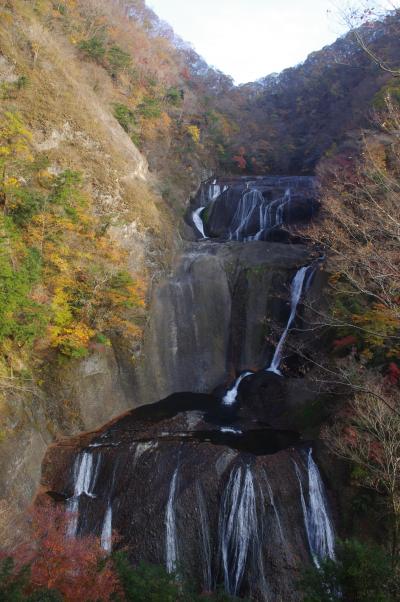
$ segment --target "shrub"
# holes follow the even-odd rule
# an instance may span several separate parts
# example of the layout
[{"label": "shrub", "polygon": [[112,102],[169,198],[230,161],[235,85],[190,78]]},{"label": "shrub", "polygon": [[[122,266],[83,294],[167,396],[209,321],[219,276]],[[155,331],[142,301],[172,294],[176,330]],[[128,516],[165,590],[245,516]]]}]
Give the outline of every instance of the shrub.
[{"label": "shrub", "polygon": [[103,39],[98,36],[94,36],[89,39],[81,41],[78,46],[78,47],[82,52],[85,56],[96,62],[101,63],[105,56],[106,52],[106,48]]},{"label": "shrub", "polygon": [[114,106],[114,115],[115,117],[126,132],[129,134],[136,124],[135,114],[125,105],[116,103]]},{"label": "shrub", "polygon": [[356,540],[350,540],[338,543],[337,562],[328,559],[323,561],[319,569],[315,567],[306,570],[300,585],[304,595],[304,602],[395,602],[395,576],[390,559],[382,549],[376,546],[369,546],[361,543]]},{"label": "shrub", "polygon": [[141,104],[139,105],[138,110],[141,116],[145,119],[152,119],[159,118],[162,112],[161,110],[160,101],[156,98],[149,97],[145,97]]},{"label": "shrub", "polygon": [[175,87],[172,87],[167,90],[166,97],[166,99],[168,103],[174,106],[179,106],[182,104],[183,98],[183,91]]},{"label": "shrub", "polygon": [[128,69],[131,65],[132,61],[130,54],[126,52],[117,45],[113,45],[107,52],[107,57],[112,74],[115,75],[120,71]]}]

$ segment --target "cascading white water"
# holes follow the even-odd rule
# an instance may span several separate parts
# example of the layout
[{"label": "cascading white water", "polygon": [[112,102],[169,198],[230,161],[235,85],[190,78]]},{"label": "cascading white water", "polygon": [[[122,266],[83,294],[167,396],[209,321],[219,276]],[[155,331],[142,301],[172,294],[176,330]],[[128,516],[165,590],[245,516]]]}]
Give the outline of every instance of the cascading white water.
[{"label": "cascading white water", "polygon": [[[261,240],[263,233],[277,226],[284,225],[285,209],[291,202],[291,189],[287,188],[283,197],[267,203],[261,191],[257,189],[250,189],[242,195],[231,223],[229,239],[234,240],[254,241]],[[258,211],[257,221],[259,229],[255,235],[245,235],[248,227]]]},{"label": "cascading white water", "polygon": [[209,187],[209,193],[208,195],[210,203],[220,196],[221,192],[221,187],[217,184],[217,180],[214,180],[212,184]]},{"label": "cascading white water", "polygon": [[239,241],[245,233],[248,225],[253,215],[260,205],[265,202],[261,192],[257,189],[253,189],[243,194],[239,202],[231,223],[229,239]]},{"label": "cascading white water", "polygon": [[79,505],[79,497],[83,494],[93,498],[96,497],[92,492],[96,481],[100,463],[101,456],[99,454],[95,469],[93,472],[93,455],[87,452],[85,452],[76,457],[73,470],[74,482],[74,492],[73,497],[68,500],[67,505],[67,512],[71,514],[67,527],[67,535],[70,537],[75,537],[77,533]]},{"label": "cascading white water", "polygon": [[106,552],[111,553],[112,549],[112,507],[110,503],[106,511],[102,529],[101,536],[101,546]]},{"label": "cascading white water", "polygon": [[201,217],[201,214],[205,207],[201,207],[199,208],[193,212],[192,216],[193,222],[200,233],[204,239],[208,238],[205,234],[203,221]]},{"label": "cascading white water", "polygon": [[289,204],[290,206],[291,198],[291,191],[289,187],[285,192],[283,199],[279,204],[276,211],[275,221],[275,225],[282,225],[284,222],[284,213],[285,209]]},{"label": "cascading white water", "polygon": [[221,433],[225,434],[242,435],[243,433],[244,432],[240,429],[235,428],[231,427],[221,427],[220,432],[221,430]]},{"label": "cascading white water", "polygon": [[242,374],[241,374],[237,380],[232,388],[228,390],[224,397],[222,401],[224,405],[233,405],[236,401],[239,388],[240,385],[244,378],[248,376],[254,374],[251,372],[246,372]]},{"label": "cascading white water", "polygon": [[296,274],[291,285],[291,312],[285,329],[277,345],[270,367],[266,370],[281,375],[279,368],[282,360],[282,354],[285,342],[292,324],[296,316],[297,308],[299,304],[303,290],[303,287],[305,279],[309,266],[301,267]]},{"label": "cascading white water", "polygon": [[307,503],[304,494],[301,472],[296,462],[294,464],[297,477],[299,482],[304,521],[311,554],[315,565],[319,568],[321,560],[328,558],[335,559],[335,538],[333,525],[329,515],[328,508],[324,486],[317,466],[314,461],[312,455],[312,449],[308,451],[307,464],[308,486],[308,505]]},{"label": "cascading white water", "polygon": [[167,572],[172,573],[177,570],[178,560],[178,544],[177,535],[176,518],[175,505],[178,475],[179,469],[176,468],[173,475],[170,486],[169,496],[166,509],[165,518],[165,525],[166,529],[165,542],[166,564]]},{"label": "cascading white water", "polygon": [[236,595],[239,591],[251,548],[259,539],[255,489],[251,470],[248,465],[244,471],[239,467],[232,470],[229,481],[222,499],[219,522],[219,532],[225,588],[229,594]]},{"label": "cascading white water", "polygon": [[204,591],[211,592],[213,588],[212,569],[212,564],[211,543],[210,536],[209,519],[204,494],[200,484],[197,480],[196,485],[196,491],[200,521],[203,564],[203,583]]}]

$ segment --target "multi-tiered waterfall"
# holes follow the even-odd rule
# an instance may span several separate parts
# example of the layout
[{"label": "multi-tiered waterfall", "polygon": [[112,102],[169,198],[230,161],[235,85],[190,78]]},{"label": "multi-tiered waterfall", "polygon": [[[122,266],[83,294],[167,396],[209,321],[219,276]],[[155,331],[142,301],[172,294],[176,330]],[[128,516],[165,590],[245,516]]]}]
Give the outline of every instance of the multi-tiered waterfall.
[{"label": "multi-tiered waterfall", "polygon": [[[155,289],[145,344],[146,362],[135,375],[136,388],[146,401],[164,400],[138,408],[98,431],[52,448],[44,464],[43,486],[57,501],[65,497],[69,538],[96,533],[106,551],[125,546],[133,563],[143,561],[164,565],[168,570],[188,578],[206,593],[222,584],[228,593],[268,602],[300,600],[296,585],[300,568],[327,557],[334,558],[334,532],[327,492],[313,453],[313,442],[304,440],[297,418],[309,401],[299,374],[287,372],[285,357],[293,353],[287,345],[295,327],[301,331],[304,300],[317,295],[315,283],[319,262],[290,230],[290,224],[310,219],[317,206],[314,181],[310,178],[235,178],[209,181],[202,186],[189,212],[198,242],[187,244],[176,264],[173,275]],[[266,333],[271,320],[277,337]]]}]

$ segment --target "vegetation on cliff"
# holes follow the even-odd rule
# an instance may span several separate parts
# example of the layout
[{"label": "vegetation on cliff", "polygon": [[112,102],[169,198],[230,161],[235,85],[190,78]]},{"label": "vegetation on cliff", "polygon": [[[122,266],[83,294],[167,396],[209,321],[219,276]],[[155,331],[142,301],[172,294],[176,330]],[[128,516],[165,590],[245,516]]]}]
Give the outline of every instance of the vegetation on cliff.
[{"label": "vegetation on cliff", "polygon": [[110,556],[101,548],[99,539],[95,537],[70,538],[66,536],[68,521],[64,511],[48,506],[36,508],[32,513],[29,528],[31,535],[31,540],[18,547],[11,556],[0,554],[0,599],[5,602],[78,602],[181,602],[200,602],[205,599],[217,602],[234,602],[234,598],[228,596],[222,592],[198,594],[195,587],[177,574],[169,574],[162,566],[143,564],[133,567],[124,551],[120,551]]}]

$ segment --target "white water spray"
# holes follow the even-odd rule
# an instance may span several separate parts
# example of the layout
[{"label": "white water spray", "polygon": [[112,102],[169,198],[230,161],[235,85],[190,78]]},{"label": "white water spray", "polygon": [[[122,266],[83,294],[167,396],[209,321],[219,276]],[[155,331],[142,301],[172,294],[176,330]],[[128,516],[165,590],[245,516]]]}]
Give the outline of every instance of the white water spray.
[{"label": "white water spray", "polygon": [[236,401],[238,393],[239,387],[244,378],[253,374],[252,372],[246,372],[239,376],[239,377],[232,388],[228,390],[222,400],[223,404],[229,406],[229,405],[233,405]]},{"label": "white water spray", "polygon": [[333,525],[329,515],[328,508],[324,486],[317,466],[314,461],[311,448],[308,453],[307,465],[308,483],[309,492],[307,505],[304,493],[301,473],[298,465],[294,462],[295,470],[299,483],[304,520],[309,546],[314,563],[318,568],[320,565],[320,561],[328,558],[335,559],[335,538]]},{"label": "white water spray", "polygon": [[202,235],[203,239],[207,239],[208,238],[205,234],[203,221],[201,217],[201,214],[205,207],[201,207],[199,208],[193,212],[192,216],[193,222],[200,233]]},{"label": "white water spray", "polygon": [[176,515],[175,506],[178,472],[178,468],[175,469],[170,486],[169,496],[167,504],[165,517],[166,535],[165,543],[166,557],[166,565],[168,573],[172,573],[176,571],[178,562],[178,545],[177,538]]},{"label": "white water spray", "polygon": [[251,469],[248,465],[243,471],[241,467],[232,470],[229,481],[222,500],[219,523],[219,531],[225,586],[226,591],[232,595],[236,595],[239,591],[249,555],[252,550],[252,546],[259,540],[255,490]]},{"label": "white water spray", "polygon": [[211,185],[209,187],[209,191],[208,195],[210,203],[211,202],[215,200],[216,200],[221,193],[221,189],[220,185],[217,184],[217,180],[215,179]]},{"label": "white water spray", "polygon": [[112,549],[112,508],[110,503],[107,509],[105,515],[101,536],[101,546],[106,552],[111,553]]},{"label": "white water spray", "polygon": [[305,279],[309,266],[304,266],[296,274],[291,285],[291,312],[285,329],[276,348],[271,364],[268,371],[281,375],[279,368],[282,360],[282,355],[285,342],[290,329],[296,316],[297,308],[299,304],[303,290],[303,287]]},{"label": "white water spray", "polygon": [[92,493],[96,481],[100,463],[100,457],[99,455],[95,470],[93,472],[93,455],[85,451],[83,454],[79,454],[75,460],[73,472],[74,476],[74,492],[73,497],[68,500],[67,507],[67,512],[71,514],[67,527],[67,535],[70,537],[75,537],[77,533],[79,513],[79,497],[83,494],[93,498],[96,496]]}]

